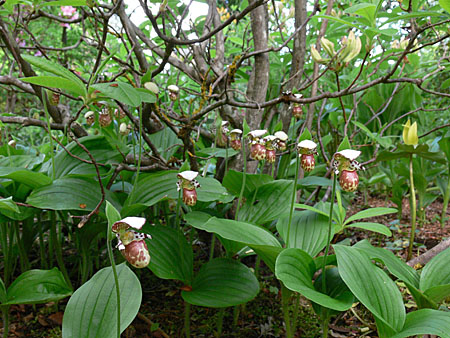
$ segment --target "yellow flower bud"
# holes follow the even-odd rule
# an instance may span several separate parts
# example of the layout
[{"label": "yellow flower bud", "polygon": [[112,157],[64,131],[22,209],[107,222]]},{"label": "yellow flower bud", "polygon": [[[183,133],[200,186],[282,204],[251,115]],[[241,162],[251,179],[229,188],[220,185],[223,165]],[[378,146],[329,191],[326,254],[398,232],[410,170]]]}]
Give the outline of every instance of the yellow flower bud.
[{"label": "yellow flower bud", "polygon": [[411,125],[409,118],[407,122],[404,126],[403,133],[403,140],[406,145],[410,145],[417,146],[418,144],[417,123],[415,122]]},{"label": "yellow flower bud", "polygon": [[322,36],[321,41],[322,46],[327,53],[330,57],[333,57],[336,53],[334,49],[334,43],[333,43],[327,39],[323,37]]}]

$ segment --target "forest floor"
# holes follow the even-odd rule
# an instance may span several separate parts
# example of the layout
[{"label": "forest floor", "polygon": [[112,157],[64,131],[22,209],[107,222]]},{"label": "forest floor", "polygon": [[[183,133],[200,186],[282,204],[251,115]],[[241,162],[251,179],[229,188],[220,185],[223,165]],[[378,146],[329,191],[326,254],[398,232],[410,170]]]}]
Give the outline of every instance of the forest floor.
[{"label": "forest floor", "polygon": [[[260,277],[261,291],[255,299],[240,307],[237,325],[233,326],[233,308],[227,308],[222,313],[217,309],[205,308],[193,306],[191,310],[191,337],[217,337],[217,319],[223,314],[223,328],[221,337],[285,337],[281,306],[280,285],[265,265],[261,263]],[[184,304],[180,294],[180,282],[159,279],[148,270],[140,276],[143,292],[142,306],[139,314],[127,330],[123,333],[121,337],[184,337]],[[66,300],[56,304],[11,306],[10,311],[11,320],[9,337],[61,337],[61,325]],[[377,217],[370,220],[387,225],[393,232],[392,238],[362,231],[349,231],[342,235],[335,237],[334,242],[345,241],[350,245],[367,237],[374,246],[385,246],[402,258],[406,258],[406,248],[408,244],[410,216],[408,200],[404,200],[402,215],[400,221],[397,214],[393,214]],[[351,310],[333,317],[330,322],[329,331],[330,337],[377,337],[372,316],[360,304]],[[424,252],[450,236],[450,208],[448,211],[446,224],[443,229],[438,222],[443,203],[437,199],[426,210],[426,223],[418,225],[418,230],[416,236],[415,255]],[[308,300],[301,297],[293,300],[299,303],[296,337],[314,338],[320,336],[320,324]],[[353,201],[347,213],[351,214],[368,207],[394,206],[388,200],[373,195],[365,202],[361,195]],[[206,260],[208,248],[194,246],[194,255],[202,260],[203,255]],[[414,309],[415,305],[408,294],[404,292],[406,307]],[[247,257],[243,262],[250,266],[254,266],[254,257]]]}]

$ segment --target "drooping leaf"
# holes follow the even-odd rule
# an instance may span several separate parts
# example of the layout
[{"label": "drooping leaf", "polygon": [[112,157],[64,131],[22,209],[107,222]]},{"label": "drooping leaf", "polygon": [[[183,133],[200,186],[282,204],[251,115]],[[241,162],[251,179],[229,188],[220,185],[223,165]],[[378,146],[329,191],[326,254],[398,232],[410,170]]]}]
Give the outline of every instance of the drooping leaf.
[{"label": "drooping leaf", "polygon": [[51,270],[30,270],[23,273],[17,278],[13,282],[9,287],[7,291],[7,301],[2,305],[25,304],[33,304],[46,303],[52,301],[56,301],[67,297],[72,294],[72,289],[66,282],[63,275],[56,267]]},{"label": "drooping leaf", "polygon": [[193,267],[193,255],[192,248],[181,231],[165,226],[160,226],[144,226],[142,232],[152,235],[152,240],[146,240],[147,245],[151,258],[149,268],[154,274],[160,278],[167,279],[174,279],[179,280],[188,285],[192,283]]},{"label": "drooping leaf", "polygon": [[378,208],[370,208],[359,212],[347,218],[344,224],[347,224],[353,221],[365,218],[367,218],[379,216],[387,214],[396,213],[398,209],[392,208],[376,207]]},{"label": "drooping leaf", "polygon": [[[66,307],[62,324],[63,338],[108,337],[115,337],[117,324],[117,303],[116,288],[113,273],[111,267],[106,267],[97,272],[91,279],[74,292]],[[130,324],[137,314],[141,303],[142,295],[142,291],[140,283],[137,277],[124,263],[117,266],[117,270],[120,293],[120,301],[121,305],[120,318],[120,331],[123,332]]]},{"label": "drooping leaf", "polygon": [[369,256],[365,255],[357,248],[335,245],[334,248],[336,253],[339,270],[340,275],[349,288],[359,301],[391,330],[398,333],[403,327],[406,315],[401,293],[393,281],[388,276],[388,275],[378,268],[370,261]]},{"label": "drooping leaf", "polygon": [[77,96],[83,96],[86,92],[84,87],[79,87],[77,82],[72,81],[74,80],[56,76],[34,76],[32,77],[21,78],[20,80],[24,82],[33,84],[45,87],[62,89],[74,94]]},{"label": "drooping leaf", "polygon": [[[236,197],[240,195],[243,179],[243,173],[232,170],[229,170],[225,176],[222,183],[225,188]],[[246,173],[246,182],[244,190],[243,196],[247,198],[251,198],[252,197],[251,193],[258,187],[266,183],[274,181],[272,177],[268,175],[250,174]]]},{"label": "drooping leaf", "polygon": [[128,83],[120,82],[114,82],[110,83],[98,83],[90,87],[99,91],[105,95],[110,98],[121,102],[125,104],[130,106],[135,107],[139,106],[142,102],[141,95],[139,91]]},{"label": "drooping leaf", "polygon": [[402,330],[390,338],[403,338],[425,334],[434,335],[444,338],[450,338],[450,313],[447,312],[429,309],[420,309],[422,310],[413,311],[407,314],[405,324]]},{"label": "drooping leaf", "polygon": [[0,199],[0,209],[2,210],[6,210],[11,212],[20,213],[19,207],[16,204],[12,199],[12,196],[10,196],[10,197],[2,199]]},{"label": "drooping leaf", "polygon": [[8,178],[13,180],[16,182],[24,184],[32,188],[36,188],[47,185],[51,184],[52,182],[51,178],[41,173],[21,168],[13,167],[0,167],[0,178]]},{"label": "drooping leaf", "polygon": [[[291,227],[289,235],[289,243],[287,243],[287,248],[298,248],[303,250],[313,257],[317,255],[326,245],[328,230],[328,218],[312,211],[295,211],[292,218]],[[289,216],[285,216],[280,218],[277,224],[277,229],[281,237],[286,241],[287,239]]]},{"label": "drooping leaf", "polygon": [[357,228],[366,230],[379,233],[389,237],[393,236],[391,231],[388,227],[384,225],[379,223],[367,222],[356,222],[347,225],[346,228],[352,227],[353,228]]},{"label": "drooping leaf", "polygon": [[450,267],[448,263],[450,258],[450,247],[437,255],[431,260],[427,263],[422,271],[420,282],[420,289],[424,291],[425,294],[435,301],[439,302],[450,295]]},{"label": "drooping leaf", "polygon": [[333,298],[326,294],[318,291],[315,289],[312,281],[313,276],[316,270],[315,264],[312,258],[303,250],[295,248],[290,248],[282,251],[276,260],[275,273],[278,279],[289,289],[297,292],[314,302],[328,308],[339,311],[344,311],[350,308],[353,302],[353,296],[349,293],[341,293],[338,298]]},{"label": "drooping leaf", "polygon": [[197,275],[194,279],[192,286],[192,291],[182,291],[182,296],[185,301],[191,304],[201,306],[219,308],[232,306],[245,303],[253,299],[259,293],[259,284],[255,276],[251,270],[243,264],[235,260],[224,258],[216,258],[204,265],[202,267]]}]

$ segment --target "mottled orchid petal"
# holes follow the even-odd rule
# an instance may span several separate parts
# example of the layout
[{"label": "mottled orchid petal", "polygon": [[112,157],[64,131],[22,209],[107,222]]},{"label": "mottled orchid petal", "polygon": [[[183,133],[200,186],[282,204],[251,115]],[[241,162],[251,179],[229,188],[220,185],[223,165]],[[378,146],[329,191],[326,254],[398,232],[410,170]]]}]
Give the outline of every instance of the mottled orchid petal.
[{"label": "mottled orchid petal", "polygon": [[150,262],[150,256],[145,240],[141,240],[137,241],[134,241],[127,245],[125,247],[121,252],[125,259],[133,266],[137,268],[145,268]]}]

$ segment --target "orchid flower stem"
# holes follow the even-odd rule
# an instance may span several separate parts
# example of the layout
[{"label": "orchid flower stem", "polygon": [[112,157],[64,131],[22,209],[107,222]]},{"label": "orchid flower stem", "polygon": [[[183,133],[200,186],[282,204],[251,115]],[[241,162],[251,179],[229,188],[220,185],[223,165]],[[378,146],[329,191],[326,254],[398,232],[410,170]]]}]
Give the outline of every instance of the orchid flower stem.
[{"label": "orchid flower stem", "polygon": [[225,150],[225,166],[224,177],[227,174],[228,170],[228,139],[227,142]]},{"label": "orchid flower stem", "polygon": [[116,289],[117,309],[117,338],[120,338],[120,317],[121,313],[120,294],[120,290],[117,272],[113,253],[111,241],[112,240],[109,235],[110,230],[110,226],[108,224],[107,226],[107,247],[109,258],[111,265],[113,273],[115,284]]},{"label": "orchid flower stem", "polygon": [[181,187],[178,193],[177,205],[176,208],[177,208],[176,212],[175,229],[178,229],[179,227],[180,217],[181,199],[182,189]]},{"label": "orchid flower stem", "polygon": [[416,197],[414,183],[413,160],[413,154],[410,154],[409,172],[410,174],[410,199],[411,221],[411,232],[410,237],[407,257],[407,261],[409,261],[412,257],[412,251],[414,242],[416,226]]},{"label": "orchid flower stem", "polygon": [[72,285],[66,268],[64,262],[62,251],[61,243],[59,239],[58,238],[56,228],[57,226],[56,213],[55,211],[51,211],[50,218],[51,216],[50,233],[50,237],[52,238],[53,248],[50,248],[50,251],[54,249],[56,260],[61,271],[67,284],[72,287]]},{"label": "orchid flower stem", "polygon": [[294,153],[296,157],[295,178],[293,186],[293,191],[292,195],[290,212],[289,217],[287,234],[285,243],[285,247],[288,247],[289,245],[290,234],[291,230],[291,226],[294,208],[297,192],[297,184],[299,172],[299,156],[296,151]]},{"label": "orchid flower stem", "polygon": [[271,175],[275,181],[275,163],[272,163]]},{"label": "orchid flower stem", "polygon": [[215,244],[216,238],[214,233],[212,233],[211,239],[211,243],[210,252],[209,261],[210,261],[214,258],[214,254]]},{"label": "orchid flower stem", "polygon": [[240,312],[240,305],[235,305],[233,309],[233,321],[232,328],[234,332],[237,328]]},{"label": "orchid flower stem", "polygon": [[9,306],[1,306],[3,323],[3,338],[8,338],[9,330]]},{"label": "orchid flower stem", "polygon": [[326,244],[325,251],[323,258],[322,269],[322,293],[326,293],[326,275],[325,270],[327,258],[329,252],[329,248],[331,240],[332,221],[333,217],[333,210],[334,202],[336,197],[336,193],[337,175],[332,173],[333,177],[331,200],[329,215],[328,231]]},{"label": "orchid flower stem", "polygon": [[282,282],[281,283],[281,287],[282,287],[281,291],[282,299],[282,307],[284,319],[286,330],[286,336],[287,338],[291,338],[293,337],[293,333],[291,328],[290,313],[289,298],[290,300],[290,291],[286,288]]},{"label": "orchid flower stem", "polygon": [[189,338],[190,336],[190,320],[191,304],[185,302],[184,321],[185,334],[186,338]]},{"label": "orchid flower stem", "polygon": [[218,312],[217,323],[217,333],[218,337],[221,337],[222,333],[223,325],[223,320],[225,312],[225,308],[220,308]]},{"label": "orchid flower stem", "polygon": [[447,211],[450,198],[450,168],[449,166],[448,181],[447,188],[446,188],[444,196],[443,203],[442,211],[440,221],[442,229],[445,225],[445,221],[446,211]]},{"label": "orchid flower stem", "polygon": [[328,331],[329,323],[329,319],[328,317],[324,319],[323,319],[321,323],[322,329],[322,338],[328,338]]},{"label": "orchid flower stem", "polygon": [[237,222],[243,195],[245,189],[246,179],[247,166],[246,151],[246,145],[244,140],[243,144],[244,143],[242,147],[243,153],[243,177],[241,189],[240,194],[238,200],[237,211],[236,209],[235,219]]},{"label": "orchid flower stem", "polygon": [[47,126],[47,130],[49,138],[50,150],[50,155],[52,163],[52,179],[56,179],[56,171],[55,160],[53,151],[54,151],[53,141],[51,132],[51,128],[50,117],[47,106],[47,96],[44,88],[42,88],[42,101],[44,106],[44,110],[46,118]]}]

